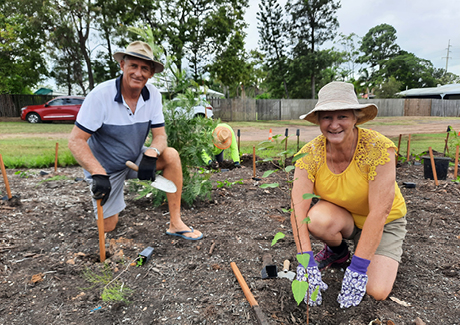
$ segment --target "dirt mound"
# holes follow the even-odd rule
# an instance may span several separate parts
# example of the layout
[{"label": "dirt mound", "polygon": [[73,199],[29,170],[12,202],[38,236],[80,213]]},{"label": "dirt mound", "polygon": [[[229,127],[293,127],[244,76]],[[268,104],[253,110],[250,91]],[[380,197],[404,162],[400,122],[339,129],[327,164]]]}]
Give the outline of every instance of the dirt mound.
[{"label": "dirt mound", "polygon": [[[119,227],[105,238],[110,256],[106,265],[121,286],[132,290],[127,302],[104,302],[101,298],[102,286],[93,287],[85,278],[84,274],[100,274],[97,227],[90,202],[87,185],[77,178],[83,176],[81,168],[61,168],[57,174],[68,178],[43,182],[55,174],[41,176],[38,170],[7,171],[12,194],[20,196],[21,205],[11,206],[6,200],[0,202],[0,324],[257,324],[256,319],[230,267],[230,262],[235,262],[270,324],[306,324],[307,307],[302,303],[298,308],[292,295],[290,282],[286,279],[261,280],[262,258],[265,253],[270,253],[279,270],[284,260],[289,258],[292,270],[296,269],[295,248],[288,214],[282,210],[289,207],[289,185],[284,174],[276,173],[259,181],[253,180],[252,156],[245,156],[242,168],[233,168],[233,164],[228,163],[229,171],[212,174],[213,191],[211,200],[182,210],[184,221],[204,233],[204,240],[188,241],[165,234],[169,217],[165,207],[151,208],[150,198],[137,199],[137,194],[126,187],[127,208],[121,213]],[[428,324],[459,324],[460,316],[460,248],[460,217],[460,192],[458,184],[451,181],[453,170],[449,169],[448,179],[435,186],[434,181],[423,179],[423,166],[405,165],[397,167],[397,179],[408,206],[408,229],[400,270],[391,296],[399,300],[376,301],[366,295],[359,306],[342,310],[336,301],[345,269],[331,269],[323,272],[323,279],[330,287],[323,295],[323,306],[308,309],[311,324],[366,324],[378,318],[383,324],[411,324],[418,317]],[[129,266],[144,248],[149,246],[154,248],[153,256],[143,267]],[[261,177],[263,170],[273,169],[272,162],[257,163],[257,176]],[[271,248],[273,236],[280,231],[287,236]],[[261,189],[260,184],[279,182],[280,188]],[[403,182],[415,182],[416,188],[404,188]],[[318,251],[323,245],[314,240],[314,250]]]}]

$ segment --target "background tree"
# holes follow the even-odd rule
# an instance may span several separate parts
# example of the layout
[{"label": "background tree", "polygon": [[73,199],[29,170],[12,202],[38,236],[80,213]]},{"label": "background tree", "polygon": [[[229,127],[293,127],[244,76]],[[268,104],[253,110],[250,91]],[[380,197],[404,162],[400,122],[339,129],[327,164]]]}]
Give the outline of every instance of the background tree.
[{"label": "background tree", "polygon": [[271,97],[276,98],[289,98],[289,93],[287,85],[286,76],[288,72],[287,34],[285,25],[283,9],[276,0],[262,0],[259,4],[259,10],[257,13],[260,50],[264,55],[266,61],[264,69],[267,73],[265,83],[268,87]]},{"label": "background tree", "polygon": [[319,46],[325,42],[334,38],[335,34],[335,30],[340,26],[336,16],[336,12],[340,7],[340,2],[332,0],[288,0],[286,7],[291,16],[290,30],[293,48],[292,57],[296,58],[305,57],[301,60],[304,64],[297,67],[302,70],[303,75],[310,77],[311,94],[310,98],[315,98],[316,94],[316,83],[315,78],[323,68],[328,67],[320,64],[325,63],[324,56],[318,52]]},{"label": "background tree", "polygon": [[45,49],[46,39],[42,30],[42,21],[46,21],[50,14],[46,6],[47,2],[29,1],[25,5],[24,1],[18,0],[0,2],[0,93],[15,94],[31,93],[31,88],[49,74],[45,59]]}]

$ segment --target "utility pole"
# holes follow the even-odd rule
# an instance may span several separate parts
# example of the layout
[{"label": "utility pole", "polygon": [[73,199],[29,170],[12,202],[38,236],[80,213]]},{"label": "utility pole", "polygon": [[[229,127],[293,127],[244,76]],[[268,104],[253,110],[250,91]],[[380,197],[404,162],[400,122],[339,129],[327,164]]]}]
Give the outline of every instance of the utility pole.
[{"label": "utility pole", "polygon": [[448,61],[450,57],[449,56],[450,51],[451,53],[450,49],[451,45],[450,44],[450,38],[448,42],[447,52],[447,56],[445,57],[446,59],[446,63],[445,74],[447,74],[448,65]]}]

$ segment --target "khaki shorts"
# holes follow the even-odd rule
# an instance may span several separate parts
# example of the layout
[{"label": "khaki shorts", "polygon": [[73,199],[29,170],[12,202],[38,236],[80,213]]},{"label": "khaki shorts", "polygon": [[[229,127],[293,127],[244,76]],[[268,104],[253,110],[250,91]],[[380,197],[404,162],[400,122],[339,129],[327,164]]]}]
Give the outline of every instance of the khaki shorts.
[{"label": "khaki shorts", "polygon": [[[406,227],[407,221],[405,215],[404,217],[394,220],[384,226],[382,237],[379,245],[375,253],[377,255],[382,255],[393,259],[400,263],[402,254],[402,246],[406,233]],[[356,248],[360,238],[362,230],[355,226],[354,230],[352,234],[348,239],[352,239]]]}]

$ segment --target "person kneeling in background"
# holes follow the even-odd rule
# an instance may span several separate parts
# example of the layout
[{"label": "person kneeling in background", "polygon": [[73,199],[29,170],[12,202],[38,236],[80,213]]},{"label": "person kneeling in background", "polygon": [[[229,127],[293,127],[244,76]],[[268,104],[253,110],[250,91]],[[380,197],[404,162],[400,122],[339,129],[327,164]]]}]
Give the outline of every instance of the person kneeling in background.
[{"label": "person kneeling in background", "polygon": [[230,148],[231,154],[231,158],[233,161],[235,167],[241,167],[239,153],[236,138],[233,129],[229,125],[224,123],[220,123],[213,131],[213,141],[214,147],[212,153],[214,160],[203,150],[201,157],[204,163],[211,167],[215,169],[219,168],[219,166],[223,161],[224,150]]}]

